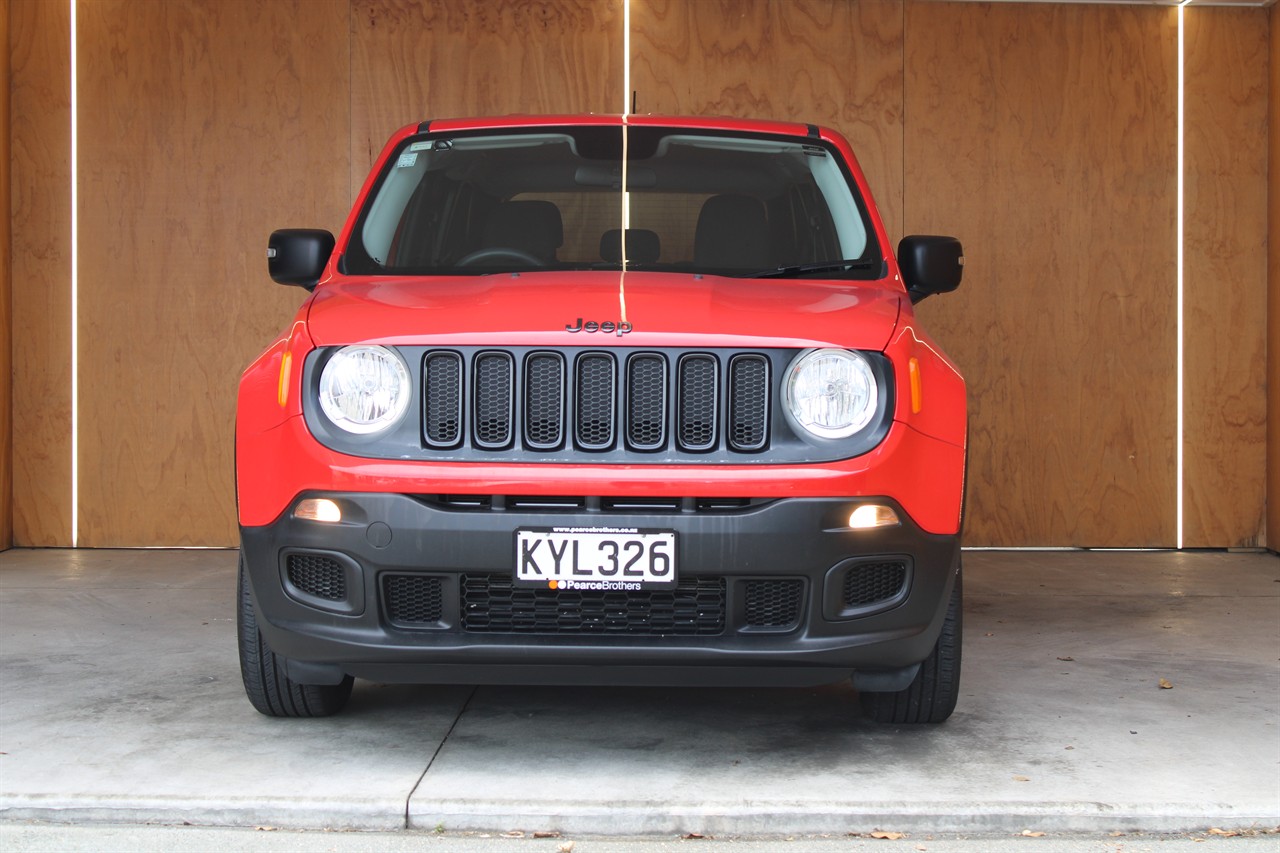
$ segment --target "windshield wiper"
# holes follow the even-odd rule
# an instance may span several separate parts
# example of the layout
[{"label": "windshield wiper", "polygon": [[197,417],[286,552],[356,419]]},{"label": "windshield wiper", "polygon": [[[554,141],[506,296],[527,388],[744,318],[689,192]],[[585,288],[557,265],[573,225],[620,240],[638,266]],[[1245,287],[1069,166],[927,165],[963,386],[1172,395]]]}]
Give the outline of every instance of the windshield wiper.
[{"label": "windshield wiper", "polygon": [[750,278],[760,278],[783,277],[821,272],[838,271],[866,270],[879,267],[883,262],[879,260],[834,260],[795,265],[781,266],[751,273],[743,277]]}]

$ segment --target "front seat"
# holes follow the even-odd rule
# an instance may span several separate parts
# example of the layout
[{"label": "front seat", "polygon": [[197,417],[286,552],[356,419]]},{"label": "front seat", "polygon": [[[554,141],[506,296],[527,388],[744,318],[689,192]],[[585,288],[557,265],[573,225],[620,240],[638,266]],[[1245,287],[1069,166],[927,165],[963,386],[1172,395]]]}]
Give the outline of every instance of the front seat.
[{"label": "front seat", "polygon": [[486,222],[482,234],[483,248],[507,247],[528,253],[545,263],[555,262],[557,249],[563,245],[563,226],[560,211],[553,202],[542,200],[503,201],[494,210]]},{"label": "front seat", "polygon": [[694,255],[695,266],[714,268],[760,269],[767,266],[769,234],[766,209],[760,200],[749,196],[725,194],[711,197],[702,205],[695,232]]}]

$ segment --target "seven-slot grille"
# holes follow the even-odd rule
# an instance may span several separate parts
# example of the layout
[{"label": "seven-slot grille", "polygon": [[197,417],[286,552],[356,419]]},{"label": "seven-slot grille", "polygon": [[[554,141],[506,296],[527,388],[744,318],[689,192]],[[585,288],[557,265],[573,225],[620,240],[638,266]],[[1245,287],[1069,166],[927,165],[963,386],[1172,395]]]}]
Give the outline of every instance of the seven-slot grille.
[{"label": "seven-slot grille", "polygon": [[571,448],[588,453],[623,449],[639,452],[677,451],[702,454],[721,449],[750,454],[768,448],[771,402],[770,360],[762,353],[738,353],[727,357],[698,352],[675,355],[660,352],[534,351],[521,355],[502,350],[480,350],[468,356],[452,350],[431,350],[423,356],[423,438],[428,447],[438,449],[470,448],[488,452],[519,447],[543,452]]}]

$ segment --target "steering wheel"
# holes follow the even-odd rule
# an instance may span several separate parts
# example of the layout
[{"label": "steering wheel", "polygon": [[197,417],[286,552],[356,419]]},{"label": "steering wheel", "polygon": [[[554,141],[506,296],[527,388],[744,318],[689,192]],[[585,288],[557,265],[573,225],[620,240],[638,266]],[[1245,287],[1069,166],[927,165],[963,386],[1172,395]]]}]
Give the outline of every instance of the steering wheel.
[{"label": "steering wheel", "polygon": [[497,246],[478,249],[466,255],[454,263],[459,267],[503,260],[516,261],[536,267],[545,267],[547,263],[532,254],[522,250],[510,247]]}]

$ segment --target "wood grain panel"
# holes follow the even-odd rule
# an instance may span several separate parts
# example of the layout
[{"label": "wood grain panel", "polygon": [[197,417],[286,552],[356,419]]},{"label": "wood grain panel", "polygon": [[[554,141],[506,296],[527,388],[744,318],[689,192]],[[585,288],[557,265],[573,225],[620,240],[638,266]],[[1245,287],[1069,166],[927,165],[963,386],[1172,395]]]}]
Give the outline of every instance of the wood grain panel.
[{"label": "wood grain panel", "polygon": [[1185,320],[1184,451],[1184,546],[1189,547],[1257,546],[1261,541],[1265,515],[1266,428],[1267,126],[1267,9],[1193,8],[1185,9],[1185,169],[1184,316]]},{"label": "wood grain panel", "polygon": [[[0,551],[10,548],[12,542],[12,343],[11,284],[10,276],[11,213],[7,202],[0,210]],[[9,0],[0,0],[0,200],[10,200],[10,120],[9,115],[10,83]]]},{"label": "wood grain panel", "polygon": [[1266,544],[1273,551],[1280,552],[1280,237],[1276,236],[1280,231],[1280,5],[1273,5],[1270,10],[1269,143],[1270,158],[1269,163],[1268,320],[1268,373],[1267,419],[1268,433],[1267,464],[1267,521]]},{"label": "wood grain panel", "polygon": [[81,543],[93,546],[234,544],[233,417],[237,378],[243,367],[290,319],[305,293],[273,284],[265,273],[265,244],[272,228],[292,226],[340,227],[347,206],[349,125],[348,8],[346,0],[210,0],[149,4],[145,16],[130,0],[104,0],[79,4],[81,190]]},{"label": "wood grain panel", "polygon": [[70,320],[69,5],[38,0],[13,0],[10,7],[11,121],[12,310],[14,335],[13,390],[13,534],[15,544],[26,546],[65,546],[71,544]]},{"label": "wood grain panel", "polygon": [[355,197],[374,159],[392,132],[404,125],[429,118],[532,113],[621,112],[623,87],[621,3],[593,0],[405,0],[351,0],[352,87],[351,197]]},{"label": "wood grain panel", "polygon": [[911,2],[906,8],[906,231],[955,234],[966,244],[966,280],[958,292],[920,304],[922,321],[960,365],[970,385],[971,436],[967,543],[1006,546],[1169,546],[1175,541],[1176,317],[1175,264],[1176,134],[1176,11],[1167,8],[1135,7],[944,4]]},{"label": "wood grain panel", "polygon": [[841,0],[798,0],[789,3],[761,0],[634,0],[632,7],[632,80],[641,113],[716,115],[811,122],[836,128],[848,137],[866,174],[893,242],[902,236],[903,64],[903,8],[899,0],[874,0],[852,3]]}]

